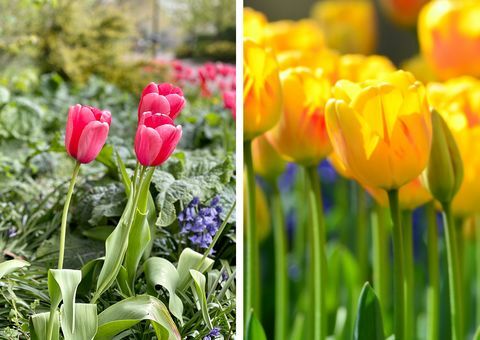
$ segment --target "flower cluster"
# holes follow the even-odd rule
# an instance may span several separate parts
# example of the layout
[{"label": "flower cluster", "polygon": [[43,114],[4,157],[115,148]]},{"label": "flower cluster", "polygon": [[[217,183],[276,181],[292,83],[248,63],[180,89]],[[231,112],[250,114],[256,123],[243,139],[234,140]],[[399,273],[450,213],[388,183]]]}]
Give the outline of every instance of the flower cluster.
[{"label": "flower cluster", "polygon": [[181,234],[185,235],[193,245],[206,250],[210,245],[222,222],[220,218],[220,214],[222,211],[218,197],[213,198],[208,206],[201,204],[198,198],[196,196],[178,216],[178,218],[181,228]]},{"label": "flower cluster", "polygon": [[209,333],[208,335],[203,338],[203,340],[211,340],[215,339],[221,335],[220,333],[220,329],[216,327],[214,327]]}]

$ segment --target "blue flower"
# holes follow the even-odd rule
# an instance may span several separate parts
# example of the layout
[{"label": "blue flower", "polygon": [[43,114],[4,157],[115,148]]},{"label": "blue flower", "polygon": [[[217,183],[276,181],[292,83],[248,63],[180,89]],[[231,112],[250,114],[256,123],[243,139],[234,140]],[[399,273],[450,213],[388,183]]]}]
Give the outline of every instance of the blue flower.
[{"label": "blue flower", "polygon": [[211,340],[215,339],[221,335],[220,330],[219,328],[215,327],[209,332],[209,334],[202,339],[204,340]]},{"label": "blue flower", "polygon": [[185,235],[192,245],[196,246],[203,249],[207,249],[210,245],[221,224],[220,214],[222,210],[221,206],[219,206],[219,197],[214,197],[211,201],[209,205],[200,204],[199,200],[196,196],[178,216],[178,220],[181,228],[181,234]]}]

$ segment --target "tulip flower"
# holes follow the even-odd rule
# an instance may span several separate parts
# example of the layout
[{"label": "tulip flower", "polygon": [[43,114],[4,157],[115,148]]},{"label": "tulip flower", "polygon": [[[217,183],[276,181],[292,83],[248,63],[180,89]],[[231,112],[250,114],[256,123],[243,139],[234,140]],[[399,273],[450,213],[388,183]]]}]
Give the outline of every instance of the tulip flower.
[{"label": "tulip flower", "polygon": [[172,120],[176,118],[185,105],[185,99],[182,90],[179,88],[167,83],[157,84],[152,82],[145,87],[142,93],[138,109],[138,119],[140,120],[143,113],[148,111],[150,112],[168,115]]},{"label": "tulip flower", "polygon": [[309,19],[303,19],[298,21],[284,20],[268,23],[264,30],[264,41],[265,45],[273,49],[277,53],[293,50],[308,51],[320,51],[325,48],[324,35],[318,24],[314,21]]},{"label": "tulip flower", "polygon": [[223,94],[224,107],[232,111],[232,114],[235,120],[236,117],[236,91],[225,91]]},{"label": "tulip flower", "polygon": [[274,182],[284,171],[286,167],[286,163],[284,159],[280,157],[280,156],[270,143],[266,137],[263,135],[254,139],[252,143],[252,152],[254,167],[255,172],[266,179]]},{"label": "tulip flower", "polygon": [[428,92],[430,104],[436,109],[445,120],[452,133],[459,151],[464,171],[463,181],[452,202],[452,209],[454,214],[464,216],[469,216],[480,212],[480,208],[478,204],[480,200],[480,183],[478,176],[480,169],[480,154],[478,151],[478,142],[480,138],[480,81],[476,79],[467,77],[453,79],[443,84],[437,83],[433,83],[428,86]]},{"label": "tulip flower", "polygon": [[277,62],[272,52],[265,49],[251,40],[245,38],[244,43],[244,140],[250,140],[265,132],[274,126],[280,117],[281,111],[282,95]]},{"label": "tulip flower", "polygon": [[268,22],[264,14],[255,10],[247,7],[243,9],[243,34],[244,38],[248,38],[254,40],[259,44],[263,44],[264,40],[264,30]]},{"label": "tulip flower", "polygon": [[138,161],[144,166],[157,166],[162,164],[170,157],[178,143],[182,135],[182,129],[180,125],[175,126],[173,120],[167,115],[158,113],[144,112],[142,116],[137,129],[135,140],[135,151]]},{"label": "tulip flower", "polygon": [[283,100],[283,114],[277,125],[271,130],[267,132],[267,137],[275,148],[286,160],[295,162],[304,165],[312,165],[317,163],[331,152],[331,145],[326,131],[324,110],[325,104],[330,97],[330,84],[328,79],[323,76],[321,70],[314,72],[306,68],[293,68],[282,72],[280,76],[284,95]]},{"label": "tulip flower", "polygon": [[445,80],[456,76],[465,75],[480,76],[480,63],[477,62],[480,58],[480,30],[478,27],[478,18],[480,14],[480,2],[468,0],[466,1],[446,1],[433,1],[424,6],[420,14],[418,22],[418,28],[419,40],[422,53],[425,59],[440,78]]},{"label": "tulip flower", "polygon": [[338,71],[337,78],[338,80],[342,79],[349,80],[353,82],[361,82],[373,79],[378,79],[396,70],[395,66],[393,64],[387,57],[376,55],[367,56],[356,54],[348,54],[340,57],[338,64]]},{"label": "tulip flower", "polygon": [[419,13],[421,9],[429,0],[381,0],[380,3],[382,9],[387,16],[395,23],[402,26],[413,26],[416,24]]},{"label": "tulip flower", "polygon": [[410,73],[402,71],[396,71],[385,76],[381,79],[364,82],[358,84],[343,80],[339,81],[333,89],[334,99],[329,100],[326,107],[326,127],[334,149],[343,164],[358,180],[366,185],[387,190],[397,188],[418,177],[426,166],[430,151],[432,131],[430,113],[426,98],[424,86],[413,77]]},{"label": "tulip flower", "polygon": [[69,108],[66,128],[65,145],[68,154],[79,162],[84,164],[92,162],[98,155],[105,143],[111,122],[111,114],[107,111],[102,111],[96,108],[88,106],[83,106],[78,104]]},{"label": "tulip flower", "polygon": [[369,54],[374,51],[376,44],[376,23],[375,10],[373,2],[368,0],[346,0],[342,1],[336,0],[324,0],[316,2],[311,11],[311,16],[320,26],[326,38],[326,45],[343,53],[354,53]]}]

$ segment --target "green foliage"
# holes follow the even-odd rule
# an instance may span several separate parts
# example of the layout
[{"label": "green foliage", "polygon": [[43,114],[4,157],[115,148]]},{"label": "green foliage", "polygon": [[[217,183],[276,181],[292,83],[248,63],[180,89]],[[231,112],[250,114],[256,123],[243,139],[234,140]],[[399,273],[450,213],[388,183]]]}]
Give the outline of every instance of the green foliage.
[{"label": "green foliage", "polygon": [[360,295],[358,306],[358,311],[355,325],[354,336],[354,340],[365,340],[369,339],[374,340],[382,340],[385,338],[384,333],[381,309],[379,301],[374,291],[367,281],[364,286]]}]

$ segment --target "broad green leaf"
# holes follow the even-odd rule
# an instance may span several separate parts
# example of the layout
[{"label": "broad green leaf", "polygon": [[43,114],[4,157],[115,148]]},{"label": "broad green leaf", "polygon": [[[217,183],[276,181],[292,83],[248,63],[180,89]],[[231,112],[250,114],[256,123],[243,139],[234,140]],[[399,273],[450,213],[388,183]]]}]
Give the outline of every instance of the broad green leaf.
[{"label": "broad green leaf", "polygon": [[95,339],[99,340],[110,339],[116,335],[132,327],[141,321],[146,320],[151,322],[158,340],[166,340],[181,339],[179,332],[165,305],[160,300],[148,295],[140,295],[125,299],[111,306],[98,315],[98,330]]},{"label": "broad green leaf", "polygon": [[382,316],[379,301],[374,291],[368,282],[366,282],[361,292],[359,300],[357,317],[354,332],[354,340],[362,340],[366,339],[371,340],[385,340]]},{"label": "broad green leaf", "polygon": [[64,269],[50,269],[48,273],[48,287],[50,298],[51,312],[55,311],[62,300],[63,300],[62,324],[68,325],[71,329],[75,329],[75,311],[74,307],[75,301],[76,290],[82,279],[82,274],[80,270]]},{"label": "broad green leaf", "polygon": [[149,291],[155,291],[163,287],[169,292],[169,310],[183,325],[183,303],[176,293],[177,285],[178,287],[179,277],[178,272],[172,263],[165,259],[156,257],[153,257],[144,262],[144,268],[145,275]]},{"label": "broad green leaf", "polygon": [[127,251],[125,255],[125,267],[127,271],[129,285],[133,288],[138,266],[144,251],[148,245],[150,240],[150,230],[147,219],[146,213],[137,209],[130,232]]},{"label": "broad green leaf", "polygon": [[[44,313],[35,314],[30,317],[29,325],[30,333],[31,340],[43,340],[47,339],[47,327],[49,320],[50,312],[46,312]],[[52,327],[53,331],[51,340],[59,340],[59,314],[57,310],[54,313]]]},{"label": "broad green leaf", "polygon": [[196,295],[198,299],[198,303],[202,312],[203,318],[208,328],[211,329],[213,328],[208,311],[208,307],[206,297],[205,288],[206,280],[205,276],[201,273],[193,269],[189,271],[193,279],[193,284],[192,290]]},{"label": "broad green leaf", "polygon": [[179,275],[179,280],[178,289],[182,291],[187,287],[190,280],[191,279],[190,270],[194,269],[202,273],[208,270],[213,266],[215,260],[205,257],[199,268],[199,265],[203,258],[203,254],[198,253],[193,250],[189,248],[185,248],[180,255],[179,260],[177,266],[177,271]]},{"label": "broad green leaf", "polygon": [[82,274],[82,280],[77,289],[77,294],[85,294],[85,295],[89,293],[94,283],[94,280],[98,277],[98,273],[100,270],[101,263],[103,262],[104,258],[102,257],[91,260],[82,266],[81,270]]},{"label": "broad green leaf", "polygon": [[252,310],[249,314],[247,322],[245,338],[247,340],[267,340],[267,338],[264,330],[260,322],[256,317],[253,312]]},{"label": "broad green leaf", "polygon": [[22,268],[30,265],[31,264],[26,261],[17,259],[13,259],[0,263],[0,279],[4,276],[10,273]]},{"label": "broad green leaf", "polygon": [[82,234],[88,238],[100,241],[106,241],[109,235],[113,232],[114,228],[111,226],[98,226],[83,231]]},{"label": "broad green leaf", "polygon": [[[74,332],[63,317],[61,321],[62,330],[65,340],[93,340],[97,331],[97,308],[96,304],[89,304],[75,303],[75,327]],[[63,316],[64,310],[63,305],[61,309],[61,313]]]}]

